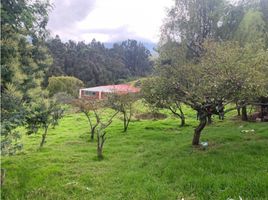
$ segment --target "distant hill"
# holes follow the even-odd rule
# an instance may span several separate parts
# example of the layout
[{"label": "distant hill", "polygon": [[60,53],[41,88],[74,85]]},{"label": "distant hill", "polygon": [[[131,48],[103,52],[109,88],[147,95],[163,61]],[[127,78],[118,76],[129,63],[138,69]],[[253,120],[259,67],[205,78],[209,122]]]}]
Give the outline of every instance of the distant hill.
[{"label": "distant hill", "polygon": [[[145,47],[150,51],[152,55],[156,53],[154,50],[155,47],[156,49],[157,44],[149,42],[142,42]],[[119,43],[120,43],[123,41],[119,42],[121,41],[117,42],[111,43],[113,42],[108,42],[104,43],[105,47],[108,48],[112,48],[114,43]]]}]

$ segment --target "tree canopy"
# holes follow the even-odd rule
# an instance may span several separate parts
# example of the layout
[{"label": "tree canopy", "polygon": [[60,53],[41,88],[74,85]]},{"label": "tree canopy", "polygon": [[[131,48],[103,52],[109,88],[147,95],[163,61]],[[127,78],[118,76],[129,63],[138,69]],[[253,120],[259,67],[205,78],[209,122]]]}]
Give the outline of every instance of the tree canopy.
[{"label": "tree canopy", "polygon": [[151,54],[149,50],[141,43],[139,43],[135,40],[129,40],[119,43],[115,43],[113,47],[109,49],[107,48],[101,43],[93,39],[91,43],[87,44],[83,42],[77,42],[71,41],[64,43],[61,41],[59,36],[54,37],[46,42],[54,61],[46,77],[63,75],[68,76],[73,76],[83,81],[86,86],[92,86],[116,83],[131,77],[139,77],[147,75],[151,72],[152,67],[152,63],[149,58]]}]

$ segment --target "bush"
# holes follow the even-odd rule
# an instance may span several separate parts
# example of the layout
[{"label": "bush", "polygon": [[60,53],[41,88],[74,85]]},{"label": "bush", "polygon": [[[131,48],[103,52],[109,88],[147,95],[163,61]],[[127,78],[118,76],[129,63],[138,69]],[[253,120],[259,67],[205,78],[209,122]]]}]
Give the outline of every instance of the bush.
[{"label": "bush", "polygon": [[48,89],[50,96],[52,96],[58,93],[63,92],[64,92],[74,97],[78,97],[79,91],[79,89],[83,87],[84,85],[82,81],[74,77],[68,76],[59,76],[57,77],[53,76],[49,78],[48,83],[49,81],[48,85],[47,89]]}]

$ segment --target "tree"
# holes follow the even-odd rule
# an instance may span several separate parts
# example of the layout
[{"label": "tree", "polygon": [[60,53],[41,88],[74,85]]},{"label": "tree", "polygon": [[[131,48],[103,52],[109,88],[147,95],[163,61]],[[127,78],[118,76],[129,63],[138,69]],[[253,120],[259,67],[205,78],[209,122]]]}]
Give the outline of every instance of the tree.
[{"label": "tree", "polygon": [[112,94],[108,96],[108,107],[109,107],[123,114],[123,132],[127,132],[130,121],[133,114],[133,105],[138,99],[138,94],[134,93],[130,93],[122,94],[112,93]]},{"label": "tree", "polygon": [[165,44],[166,42],[170,40],[179,42],[187,47],[187,58],[191,59],[200,57],[203,51],[203,42],[207,39],[218,39],[218,22],[220,22],[221,18],[225,13],[225,9],[227,5],[227,2],[223,0],[176,0],[174,5],[168,12],[166,21],[162,27],[161,32],[161,42]]},{"label": "tree", "polygon": [[[106,140],[106,128],[110,126],[112,122],[112,119],[117,115],[119,111],[116,111],[114,114],[110,115],[106,113],[108,112],[103,112],[107,105],[108,105],[106,100],[100,100],[94,99],[90,100],[78,99],[73,102],[73,104],[79,108],[81,112],[85,114],[88,120],[90,128],[91,140],[92,141],[94,140],[94,136],[96,132],[97,134],[97,157],[100,159],[104,158],[103,157],[103,147],[104,143]],[[104,116],[105,113],[105,118]]]},{"label": "tree", "polygon": [[45,28],[48,20],[48,11],[50,7],[49,3],[46,0],[41,2],[36,0],[31,1],[25,0],[18,1],[16,0],[7,0],[5,1],[1,1],[1,96],[3,100],[1,103],[1,110],[3,114],[1,135],[4,135],[5,138],[12,138],[14,134],[12,133],[18,133],[15,128],[25,123],[25,104],[31,102],[30,93],[37,90],[41,91],[41,85],[45,72],[51,61],[50,57],[44,47],[43,42],[47,34],[47,32]]},{"label": "tree", "polygon": [[21,137],[19,133],[16,129],[18,127],[24,124],[24,115],[25,111],[22,99],[23,95],[19,92],[17,90],[13,85],[6,85],[7,89],[1,94],[1,155],[12,155],[16,153],[16,151],[21,149],[22,145],[19,141],[20,137]]},{"label": "tree", "polygon": [[83,81],[86,86],[93,86],[107,84],[117,83],[130,77],[144,76],[151,72],[152,67],[152,63],[149,58],[150,54],[149,50],[145,48],[143,44],[133,40],[128,40],[121,43],[116,43],[111,49],[105,48],[104,44],[98,42],[94,39],[88,44],[81,42],[68,41],[67,43],[63,43],[57,35],[56,38],[49,39],[47,42],[47,46],[51,53],[54,60],[52,65],[46,75],[46,85],[47,83],[48,76],[57,76],[62,75],[69,76],[73,76]]},{"label": "tree", "polygon": [[29,131],[26,133],[30,134],[37,133],[39,129],[44,129],[44,131],[42,135],[42,139],[40,143],[40,148],[43,147],[43,146],[46,141],[47,134],[48,132],[48,128],[51,126],[55,127],[58,123],[59,119],[62,118],[63,114],[63,109],[53,100],[47,99],[42,97],[37,99],[29,105],[28,106],[28,110],[26,118],[26,129]]},{"label": "tree", "polygon": [[49,52],[53,59],[53,62],[46,74],[45,76],[44,85],[45,86],[49,85],[48,84],[48,78],[52,76],[60,76],[65,75],[64,68],[65,59],[66,53],[66,47],[64,43],[63,43],[58,35],[57,34],[55,38],[51,38],[46,41],[46,45],[49,51]]},{"label": "tree", "polygon": [[48,86],[47,88],[50,94],[50,96],[52,96],[60,92],[65,92],[68,94],[72,95],[73,97],[77,97],[79,93],[79,89],[81,89],[84,85],[82,81],[74,77],[64,76],[59,76],[57,77],[53,76],[49,78],[48,82]]},{"label": "tree", "polygon": [[127,41],[123,41],[119,46],[119,49],[121,49],[124,63],[126,67],[130,72],[132,76],[144,76],[151,72],[152,67],[152,63],[150,62],[149,57],[151,55],[149,50],[145,48],[145,46],[141,43],[139,43],[135,40],[125,40]]},{"label": "tree", "polygon": [[252,43],[259,42],[260,39],[263,47],[265,47],[266,42],[267,44],[268,36],[266,26],[266,24],[264,20],[261,12],[259,11],[249,10],[251,11],[246,12],[236,31],[234,35],[234,40],[239,41],[241,45],[244,45],[248,43]]},{"label": "tree", "polygon": [[93,142],[96,129],[100,123],[100,118],[98,113],[99,111],[103,106],[103,102],[98,100],[93,100],[77,99],[73,101],[73,105],[79,108],[80,112],[81,112],[86,116],[89,123],[90,131],[90,138]]},{"label": "tree", "polygon": [[175,85],[170,84],[168,80],[166,80],[162,77],[153,77],[151,78],[145,79],[142,84],[142,90],[141,92],[144,99],[149,105],[155,108],[161,108],[168,109],[175,116],[179,118],[180,118],[181,122],[180,126],[183,127],[185,124],[185,116],[183,112],[181,103],[177,97],[177,95],[181,95],[176,92],[174,86]]},{"label": "tree", "polygon": [[165,81],[168,81],[168,84],[173,84],[176,92],[178,101],[183,103],[193,108],[198,114],[199,124],[195,130],[192,145],[198,145],[199,143],[201,133],[207,123],[207,117],[210,115],[215,114],[223,116],[224,112],[224,106],[229,103],[234,101],[234,99],[238,97],[247,101],[249,101],[264,93],[265,78],[260,70],[266,62],[267,52],[250,46],[242,48],[236,43],[231,42],[223,43],[209,42],[208,40],[204,45],[206,51],[201,58],[200,62],[196,64],[188,63],[189,64],[160,67],[156,73]]},{"label": "tree", "polygon": [[109,116],[108,119],[107,121],[106,119],[106,122],[101,121],[97,131],[97,156],[99,159],[103,159],[103,147],[105,140],[106,142],[106,136],[105,138],[107,131],[106,133],[106,128],[110,126],[112,122],[112,120],[118,113],[118,111],[116,111],[116,112]]}]

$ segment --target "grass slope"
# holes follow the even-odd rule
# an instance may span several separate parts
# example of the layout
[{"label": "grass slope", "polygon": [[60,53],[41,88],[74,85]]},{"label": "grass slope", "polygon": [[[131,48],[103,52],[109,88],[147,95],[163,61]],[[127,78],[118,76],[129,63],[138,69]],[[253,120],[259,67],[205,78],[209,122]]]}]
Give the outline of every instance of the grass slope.
[{"label": "grass slope", "polygon": [[[131,123],[127,134],[122,133],[122,122],[117,118],[108,130],[107,137],[104,147],[104,160],[98,161],[96,157],[96,143],[87,142],[89,137],[86,118],[80,114],[71,114],[64,117],[57,128],[49,130],[47,141],[43,149],[37,150],[41,138],[40,134],[24,137],[24,151],[16,156],[2,157],[2,167],[7,169],[5,184],[1,189],[1,199],[41,199],[74,199],[81,200],[85,199],[104,200],[135,199],[139,200],[160,199],[205,199],[225,199],[230,198],[239,199],[240,195],[243,199],[268,199],[268,123],[245,123],[227,120],[223,122],[216,122],[204,130],[201,139],[209,142],[210,147],[206,150],[192,149],[191,144],[193,129],[196,124],[194,113],[188,111],[187,122],[190,125],[184,128],[179,128],[179,121],[171,117],[164,120],[152,121],[136,121]],[[256,134],[240,132],[244,129],[256,129]]]}]

